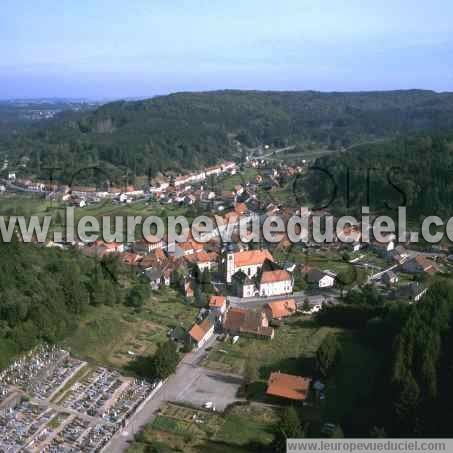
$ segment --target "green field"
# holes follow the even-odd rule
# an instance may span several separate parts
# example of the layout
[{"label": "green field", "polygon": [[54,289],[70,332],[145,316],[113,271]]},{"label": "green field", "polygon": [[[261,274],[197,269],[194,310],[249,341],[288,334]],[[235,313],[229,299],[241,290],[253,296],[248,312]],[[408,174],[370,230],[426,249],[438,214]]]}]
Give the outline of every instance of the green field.
[{"label": "green field", "polygon": [[278,419],[278,411],[274,408],[255,404],[235,406],[231,408],[223,415],[170,403],[164,406],[153,422],[146,426],[139,438],[128,450],[129,453],[144,452],[149,445],[163,445],[171,451],[181,451],[194,453],[203,452],[242,452],[251,451],[246,447],[251,444],[269,445],[273,439],[273,427]]},{"label": "green field", "polygon": [[160,343],[166,341],[168,331],[174,327],[181,325],[186,328],[190,327],[194,320],[197,313],[197,309],[182,302],[182,298],[172,290],[165,290],[156,295],[152,295],[141,311],[137,312],[122,305],[91,307],[82,320],[77,330],[64,342],[64,346],[70,350],[75,356],[103,365],[116,367],[124,370],[135,357],[128,352],[131,352],[137,357],[153,354]]},{"label": "green field", "polygon": [[10,216],[12,215],[28,217],[32,215],[37,215],[41,217],[45,215],[49,215],[53,207],[61,206],[61,204],[45,200],[42,196],[35,194],[17,194],[11,195],[9,194],[0,196],[0,215],[5,216]]},{"label": "green field", "polygon": [[320,327],[305,317],[298,315],[286,321],[284,325],[276,329],[274,340],[242,338],[234,345],[229,341],[217,343],[204,362],[204,366],[212,369],[239,374],[243,373],[246,360],[253,357],[259,366],[259,377],[263,382],[267,380],[271,372],[278,370],[289,373],[298,374],[311,371],[305,368],[314,356],[321,343],[328,334],[338,332],[339,329],[327,327]]},{"label": "green field", "polygon": [[215,188],[226,191],[233,191],[236,185],[245,185],[245,183],[254,181],[258,171],[252,168],[247,168],[240,172],[235,175],[223,177],[223,178],[216,180]]}]

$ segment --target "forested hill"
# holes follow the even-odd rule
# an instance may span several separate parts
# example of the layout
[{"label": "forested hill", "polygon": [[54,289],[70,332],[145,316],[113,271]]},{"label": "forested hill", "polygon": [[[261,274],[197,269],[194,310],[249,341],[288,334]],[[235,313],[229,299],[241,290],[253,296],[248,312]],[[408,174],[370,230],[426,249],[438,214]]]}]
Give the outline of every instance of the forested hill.
[{"label": "forested hill", "polygon": [[28,169],[38,169],[38,158],[42,167],[61,165],[72,168],[89,164],[104,164],[110,171],[123,171],[127,168],[134,174],[146,174],[149,168],[155,173],[160,170],[190,168],[212,163],[221,158],[230,157],[237,151],[233,143],[233,138],[249,147],[265,144],[283,145],[307,140],[339,149],[364,140],[408,134],[413,132],[453,129],[453,93],[437,93],[430,91],[411,90],[405,91],[342,93],[323,93],[311,91],[292,92],[223,91],[199,93],[179,93],[143,101],[109,103],[92,112],[80,114],[65,114],[31,132],[17,136],[12,141],[0,143],[0,153],[7,151],[12,158],[29,157]]},{"label": "forested hill", "polygon": [[[453,134],[417,136],[355,147],[349,151],[320,158],[313,165],[327,173],[310,170],[299,184],[311,206],[322,207],[329,203],[329,209],[343,215],[347,212],[360,213],[362,206],[369,206],[373,212],[396,212],[397,206],[406,206],[409,218],[413,220],[421,219],[429,215],[449,216],[453,214],[452,202],[453,198]],[[336,197],[332,197],[336,186]]]}]

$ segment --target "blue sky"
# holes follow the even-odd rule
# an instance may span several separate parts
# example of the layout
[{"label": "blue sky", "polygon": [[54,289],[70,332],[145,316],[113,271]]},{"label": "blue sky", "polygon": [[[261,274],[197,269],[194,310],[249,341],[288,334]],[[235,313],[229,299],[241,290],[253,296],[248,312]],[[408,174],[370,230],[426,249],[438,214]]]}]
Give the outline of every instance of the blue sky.
[{"label": "blue sky", "polygon": [[417,0],[279,0],[121,0],[0,0],[0,98],[35,97],[68,97],[113,98],[147,96],[185,90],[204,90],[228,88],[294,90],[310,89],[332,91],[422,88],[453,92],[453,2],[449,0],[433,0],[428,3]]}]

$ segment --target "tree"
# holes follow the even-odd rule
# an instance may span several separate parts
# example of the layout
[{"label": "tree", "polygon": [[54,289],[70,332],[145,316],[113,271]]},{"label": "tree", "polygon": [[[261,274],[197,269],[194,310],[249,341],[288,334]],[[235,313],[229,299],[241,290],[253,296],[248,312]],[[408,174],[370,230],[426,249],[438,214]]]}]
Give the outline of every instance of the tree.
[{"label": "tree", "polygon": [[329,372],[334,364],[337,355],[338,349],[337,339],[335,335],[331,334],[324,339],[319,348],[316,355],[317,361],[317,366],[318,370],[323,377],[327,377]]},{"label": "tree", "polygon": [[179,361],[179,357],[175,343],[170,340],[160,345],[159,346],[152,360],[152,364],[153,376],[161,379],[165,379],[176,371],[176,368]]},{"label": "tree", "polygon": [[341,298],[343,298],[344,294],[344,290],[346,287],[350,287],[352,284],[356,282],[357,278],[357,272],[354,267],[350,267],[348,265],[348,268],[339,272],[337,275],[336,279],[337,283],[341,290]]},{"label": "tree", "polygon": [[307,312],[306,313],[310,311],[311,309],[311,307],[307,296],[304,300],[302,308],[303,312]]},{"label": "tree", "polygon": [[202,271],[201,277],[201,281],[202,291],[206,294],[212,294],[213,290],[212,286],[211,277],[210,271],[206,268]]},{"label": "tree", "polygon": [[149,285],[140,282],[136,284],[129,289],[125,302],[128,306],[136,308],[141,308],[145,302],[148,297],[150,296],[150,292]]}]

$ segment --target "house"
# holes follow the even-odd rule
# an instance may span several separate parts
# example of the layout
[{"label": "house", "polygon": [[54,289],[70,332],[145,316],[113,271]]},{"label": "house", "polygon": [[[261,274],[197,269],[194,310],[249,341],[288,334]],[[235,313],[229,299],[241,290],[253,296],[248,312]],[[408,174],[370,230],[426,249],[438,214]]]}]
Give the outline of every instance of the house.
[{"label": "house", "polygon": [[148,269],[144,271],[143,275],[149,280],[151,288],[154,290],[158,290],[163,286],[170,286],[170,271],[167,269],[163,269],[159,267]]},{"label": "house", "polygon": [[267,315],[270,320],[275,319],[279,320],[283,318],[291,316],[295,314],[297,310],[296,305],[296,301],[293,299],[287,299],[289,300],[284,300],[271,302],[265,305],[264,309]]},{"label": "house", "polygon": [[335,283],[335,277],[317,269],[312,269],[307,272],[306,277],[308,283],[315,285],[320,288],[324,288],[333,287]]},{"label": "house", "polygon": [[203,245],[195,241],[187,240],[189,241],[179,243],[175,243],[173,255],[176,257],[181,257],[190,255],[201,252],[203,249]]},{"label": "house", "polygon": [[399,288],[396,292],[396,297],[404,299],[411,301],[416,302],[420,301],[423,296],[424,296],[429,289],[424,286],[417,282],[413,282]]},{"label": "house", "polygon": [[209,308],[214,312],[221,315],[225,313],[227,305],[225,296],[216,295],[212,295],[210,298],[209,303]]},{"label": "house", "polygon": [[234,307],[227,311],[225,317],[223,327],[226,332],[233,335],[242,335],[268,339],[273,339],[274,335],[274,329],[269,326],[269,320],[266,314],[263,310],[250,310]]},{"label": "house", "polygon": [[437,272],[437,266],[435,266],[434,262],[418,254],[416,257],[409,259],[402,264],[403,271],[409,273],[413,274],[428,273],[432,273]]},{"label": "house", "polygon": [[269,378],[267,386],[266,394],[273,397],[283,398],[287,400],[298,401],[302,401],[306,400],[310,389],[311,379],[309,378],[298,376],[277,372],[272,372]]},{"label": "house", "polygon": [[217,264],[218,257],[216,253],[209,253],[203,250],[198,253],[190,254],[192,255],[185,256],[186,261],[190,263],[195,264],[198,268],[201,273],[205,270],[211,271]]},{"label": "house", "polygon": [[165,247],[165,242],[161,239],[153,235],[148,235],[142,240],[136,241],[133,246],[134,251],[137,253],[148,254],[152,252],[153,250],[162,249]]},{"label": "house", "polygon": [[260,296],[273,296],[280,295],[291,294],[293,290],[293,280],[292,276],[288,271],[284,270],[271,270],[262,272],[259,283],[259,292]]},{"label": "house", "polygon": [[274,260],[271,254],[266,248],[262,250],[252,250],[237,252],[228,252],[226,256],[226,282],[231,283],[233,275],[237,272],[240,271],[244,272],[250,278],[255,276],[261,268],[266,260],[272,261],[273,263]]},{"label": "house", "polygon": [[133,266],[138,264],[141,260],[143,257],[140,255],[133,253],[128,252],[124,252],[119,255],[121,262],[127,265]]},{"label": "house", "polygon": [[97,256],[102,256],[109,253],[123,253],[125,249],[124,245],[123,243],[111,242],[105,242],[101,240],[96,240],[94,243],[94,247],[97,251]]},{"label": "house", "polygon": [[388,271],[382,276],[382,280],[387,286],[391,286],[395,285],[398,281],[399,279],[397,275],[393,272],[392,271]]},{"label": "house", "polygon": [[212,336],[214,333],[214,324],[209,318],[205,318],[200,324],[196,324],[190,329],[189,334],[192,340],[195,344],[197,348],[201,348]]},{"label": "house", "polygon": [[238,297],[244,298],[251,297],[258,295],[258,290],[257,292],[255,281],[251,278],[246,275],[243,271],[239,271],[234,274],[232,279],[232,283],[233,293]]}]

